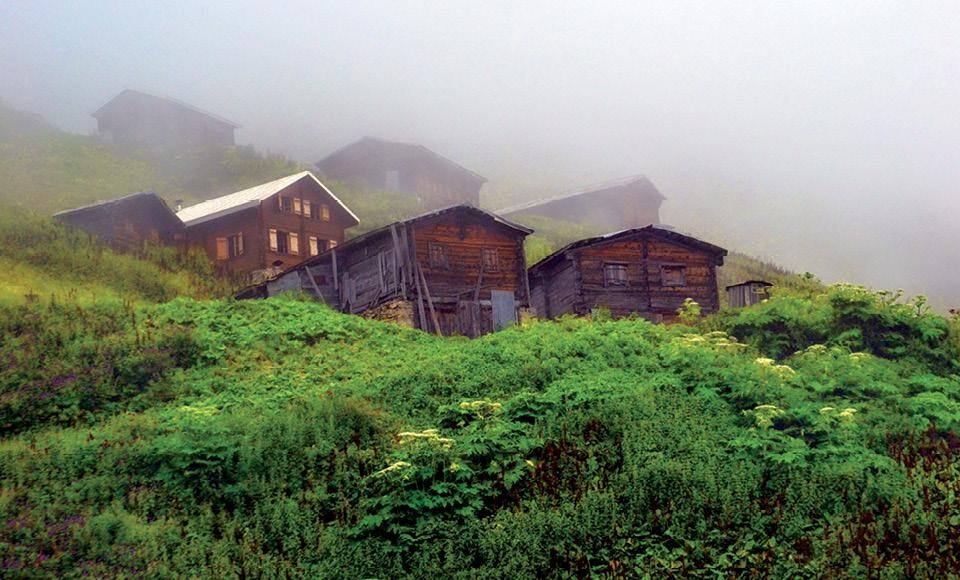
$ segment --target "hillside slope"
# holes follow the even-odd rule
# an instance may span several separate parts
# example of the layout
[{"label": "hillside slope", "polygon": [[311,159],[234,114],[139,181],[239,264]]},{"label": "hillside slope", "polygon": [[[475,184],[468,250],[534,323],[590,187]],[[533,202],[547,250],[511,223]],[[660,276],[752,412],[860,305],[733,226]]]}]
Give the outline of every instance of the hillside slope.
[{"label": "hillside slope", "polygon": [[474,340],[446,339],[334,312],[319,304],[289,299],[237,302],[177,300],[162,305],[66,304],[0,308],[0,421],[1,557],[7,570],[22,575],[285,577],[523,577],[608,575],[697,576],[926,576],[960,572],[960,504],[955,493],[960,405],[956,333],[947,320],[923,312],[922,304],[896,304],[861,289],[839,286],[819,296],[783,295],[757,307],[711,319],[701,329],[657,326],[641,320],[570,319],[535,323]]}]

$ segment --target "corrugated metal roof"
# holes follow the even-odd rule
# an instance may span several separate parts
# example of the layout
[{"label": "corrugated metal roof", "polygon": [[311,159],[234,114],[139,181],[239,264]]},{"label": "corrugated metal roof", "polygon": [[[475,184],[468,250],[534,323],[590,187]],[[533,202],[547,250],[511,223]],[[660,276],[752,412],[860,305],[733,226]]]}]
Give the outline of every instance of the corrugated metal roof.
[{"label": "corrugated metal roof", "polygon": [[176,214],[188,227],[253,207],[257,207],[261,202],[278,193],[302,179],[311,179],[323,189],[357,223],[353,225],[359,224],[359,218],[332,192],[309,171],[304,171],[240,191],[216,198],[183,209]]},{"label": "corrugated metal roof", "polygon": [[649,179],[642,175],[635,175],[592,185],[563,193],[554,197],[526,202],[500,209],[495,213],[506,215],[530,209],[551,203],[571,198],[621,187],[635,183],[641,183],[646,186],[649,186],[659,199],[666,199],[656,188]]}]

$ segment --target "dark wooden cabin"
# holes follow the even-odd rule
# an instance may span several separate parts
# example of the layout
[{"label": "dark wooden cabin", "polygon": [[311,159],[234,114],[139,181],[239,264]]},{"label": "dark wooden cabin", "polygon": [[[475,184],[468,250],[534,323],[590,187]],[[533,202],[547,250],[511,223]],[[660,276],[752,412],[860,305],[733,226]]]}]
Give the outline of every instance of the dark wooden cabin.
[{"label": "dark wooden cabin", "polygon": [[573,191],[552,198],[525,203],[498,210],[498,214],[515,220],[525,216],[538,215],[560,220],[590,224],[606,230],[617,230],[638,227],[660,223],[659,208],[665,198],[648,178],[642,176],[634,176]]},{"label": "dark wooden cabin", "polygon": [[637,314],[656,322],[675,322],[678,310],[687,297],[699,303],[704,314],[715,312],[720,308],[715,268],[722,265],[727,250],[659,226],[648,226],[582,240],[572,243],[532,266],[529,272],[532,305],[541,317],[553,318],[566,314],[584,315],[599,306],[608,308],[615,318]]},{"label": "dark wooden cabin", "polygon": [[479,206],[479,192],[486,179],[446,158],[439,155],[420,145],[393,142],[369,137],[364,138],[345,146],[318,162],[316,166],[326,178],[359,184],[372,189],[404,193],[418,198],[427,209],[437,209],[460,204]]},{"label": "dark wooden cabin", "polygon": [[184,227],[181,222],[165,202],[154,192],[141,192],[64,211],[54,214],[54,219],[75,228],[88,232],[115,248],[122,250],[129,250],[141,248],[145,242],[171,244]]},{"label": "dark wooden cabin", "polygon": [[124,90],[91,115],[97,119],[99,136],[104,141],[122,146],[153,151],[176,151],[234,146],[237,124],[174,99],[155,96],[132,90]]},{"label": "dark wooden cabin", "polygon": [[446,336],[457,335],[474,337],[498,330],[518,320],[520,310],[530,305],[523,242],[531,230],[473,206],[461,205],[436,211],[387,226],[355,238],[320,256],[309,260],[261,286],[248,289],[238,297],[270,296],[285,291],[304,291],[342,311],[397,322]]},{"label": "dark wooden cabin", "polygon": [[359,218],[308,170],[247,189],[203,202],[180,210],[177,215],[183,222],[188,245],[202,248],[217,266],[232,273],[267,276],[297,264],[343,242],[346,229],[359,224]]},{"label": "dark wooden cabin", "polygon": [[750,280],[738,284],[727,286],[726,288],[728,307],[735,308],[750,306],[756,304],[769,297],[768,289],[774,285],[770,283],[760,280]]}]

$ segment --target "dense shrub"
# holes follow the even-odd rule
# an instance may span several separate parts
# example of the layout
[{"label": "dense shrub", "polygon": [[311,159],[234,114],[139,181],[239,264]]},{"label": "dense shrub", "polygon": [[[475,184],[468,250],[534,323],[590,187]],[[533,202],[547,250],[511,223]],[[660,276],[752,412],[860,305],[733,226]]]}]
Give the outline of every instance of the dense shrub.
[{"label": "dense shrub", "polygon": [[[177,300],[157,306],[102,305],[94,309],[40,305],[3,310],[2,356],[15,364],[3,376],[4,388],[56,379],[68,369],[111,367],[111,372],[86,377],[84,396],[55,398],[54,413],[20,405],[28,433],[6,432],[0,447],[0,559],[8,572],[24,575],[374,577],[715,576],[929,576],[960,572],[957,491],[960,381],[948,363],[944,338],[921,332],[946,322],[926,313],[880,305],[842,287],[811,301],[787,296],[706,323],[744,331],[744,343],[722,331],[599,318],[530,323],[473,341],[446,339],[334,312],[324,306],[291,298],[246,302]],[[899,328],[907,349],[900,350],[874,330],[874,323]],[[787,339],[773,340],[770,319],[785,323]],[[82,417],[70,410],[90,404]]]}]

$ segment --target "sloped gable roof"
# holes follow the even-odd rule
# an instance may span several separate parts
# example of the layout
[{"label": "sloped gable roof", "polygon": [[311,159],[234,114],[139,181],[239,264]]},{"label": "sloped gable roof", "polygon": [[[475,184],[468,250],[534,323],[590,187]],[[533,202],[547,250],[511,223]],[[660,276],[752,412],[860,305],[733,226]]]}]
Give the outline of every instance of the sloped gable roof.
[{"label": "sloped gable roof", "polygon": [[309,171],[304,171],[240,191],[205,201],[181,210],[176,215],[189,227],[257,206],[263,201],[278,193],[301,180],[306,179],[312,180],[324,190],[354,222],[353,226],[359,224],[359,218],[331,191]]},{"label": "sloped gable roof", "polygon": [[600,236],[582,239],[571,243],[544,258],[529,268],[530,272],[534,273],[564,257],[568,252],[584,247],[615,242],[632,236],[647,233],[667,241],[677,243],[700,250],[706,253],[722,257],[727,254],[727,250],[723,248],[698,239],[692,236],[680,233],[662,225],[651,225],[640,228],[634,228],[610,233]]},{"label": "sloped gable roof", "polygon": [[52,217],[62,221],[68,221],[75,216],[92,212],[110,212],[123,207],[129,207],[134,204],[147,204],[156,208],[158,218],[163,220],[173,227],[179,227],[182,223],[162,198],[153,191],[139,192],[117,198],[97,201],[92,203],[54,213]]},{"label": "sloped gable roof", "polygon": [[203,115],[217,121],[230,126],[236,129],[240,127],[237,123],[184,102],[170,97],[157,96],[142,92],[130,89],[126,89],[111,99],[91,115],[95,118],[98,118],[114,106],[123,100],[132,99],[147,101],[153,100],[166,102],[191,112]]},{"label": "sloped gable roof", "polygon": [[647,192],[656,199],[662,200],[666,199],[649,179],[642,175],[636,175],[605,182],[563,193],[553,197],[535,200],[518,204],[498,210],[497,213],[505,215],[530,210],[556,202],[603,192],[636,184],[640,185]]},{"label": "sloped gable roof", "polygon": [[367,149],[388,151],[399,156],[414,157],[419,157],[427,159],[463,174],[480,183],[486,183],[487,179],[447,158],[440,155],[421,145],[397,142],[367,136],[340,148],[315,164],[317,168],[321,170],[338,157],[352,151]]}]

